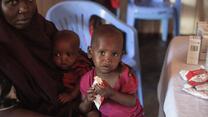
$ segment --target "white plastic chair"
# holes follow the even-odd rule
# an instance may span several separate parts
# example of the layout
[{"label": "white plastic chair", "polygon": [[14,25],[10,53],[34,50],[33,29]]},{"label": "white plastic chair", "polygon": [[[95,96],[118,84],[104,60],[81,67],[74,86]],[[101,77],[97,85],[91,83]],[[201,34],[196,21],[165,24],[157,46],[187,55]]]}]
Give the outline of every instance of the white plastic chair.
[{"label": "white plastic chair", "polygon": [[151,20],[161,20],[162,28],[162,40],[165,41],[167,40],[168,32],[168,23],[170,18],[174,19],[173,20],[173,24],[174,32],[173,31],[174,36],[178,35],[179,34],[180,18],[180,14],[181,0],[175,0],[175,4],[172,4],[168,1],[170,0],[129,0],[129,2],[127,8],[127,14],[126,16],[127,22],[130,26],[134,26],[135,21],[136,19]]},{"label": "white plastic chair", "polygon": [[103,19],[107,22],[112,24],[125,33],[126,37],[125,38],[125,45],[126,55],[123,56],[122,61],[132,67],[136,74],[139,82],[138,93],[141,105],[143,105],[141,77],[139,50],[139,47],[137,37],[137,33],[135,29],[134,28],[127,25],[117,19],[115,15],[114,15],[108,10],[104,7],[94,2],[88,1],[80,1],[82,0],[76,1],[71,0],[69,1],[64,1],[60,2],[53,6],[47,11],[46,18],[47,19],[53,22],[59,30],[66,29],[72,30],[76,32],[80,37],[81,41],[81,48],[86,52],[87,52],[87,48],[90,44],[91,38],[89,30],[89,23],[91,16],[95,15]]}]

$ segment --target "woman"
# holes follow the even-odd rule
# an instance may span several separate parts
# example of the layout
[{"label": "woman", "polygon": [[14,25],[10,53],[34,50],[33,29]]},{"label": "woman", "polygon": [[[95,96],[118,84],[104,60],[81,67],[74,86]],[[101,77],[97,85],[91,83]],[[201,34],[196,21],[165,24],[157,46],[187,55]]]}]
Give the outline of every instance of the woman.
[{"label": "woman", "polygon": [[1,4],[0,13],[0,75],[0,79],[7,79],[12,82],[17,91],[17,95],[21,103],[22,107],[50,115],[54,115],[62,110],[57,110],[57,95],[59,91],[61,82],[57,80],[60,79],[61,75],[56,69],[52,63],[52,59],[51,55],[52,51],[52,39],[53,35],[58,31],[53,24],[47,21],[41,16],[38,14],[35,0],[0,0]]}]

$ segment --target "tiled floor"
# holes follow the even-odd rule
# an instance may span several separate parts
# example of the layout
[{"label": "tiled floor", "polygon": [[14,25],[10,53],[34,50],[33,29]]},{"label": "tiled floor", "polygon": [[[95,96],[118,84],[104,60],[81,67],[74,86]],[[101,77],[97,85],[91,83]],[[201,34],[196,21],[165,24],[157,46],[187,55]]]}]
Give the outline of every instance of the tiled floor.
[{"label": "tiled floor", "polygon": [[168,46],[168,42],[163,42],[158,34],[139,34],[139,38],[140,54],[141,61],[142,77],[143,90],[144,102],[144,107],[145,117],[157,117],[158,113],[158,109],[157,92],[157,85],[159,80],[160,74],[162,67],[163,62],[165,55],[166,50]]}]

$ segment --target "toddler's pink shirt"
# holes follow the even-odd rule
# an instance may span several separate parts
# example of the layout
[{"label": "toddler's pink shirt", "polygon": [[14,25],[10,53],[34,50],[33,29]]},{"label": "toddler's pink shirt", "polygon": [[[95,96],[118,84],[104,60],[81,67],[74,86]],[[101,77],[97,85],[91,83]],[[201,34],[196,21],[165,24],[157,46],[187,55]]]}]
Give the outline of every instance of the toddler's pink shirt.
[{"label": "toddler's pink shirt", "polygon": [[[104,102],[101,105],[99,110],[102,114],[102,117],[143,117],[143,110],[139,102],[138,97],[136,100],[136,104],[134,107],[130,107],[123,105],[122,105],[111,100],[105,99],[104,98]],[[123,93],[130,94],[136,94],[137,90],[137,80],[135,76],[132,73],[127,65],[122,65],[122,72],[118,81],[116,82],[114,87],[113,88],[113,89]],[[95,69],[92,69],[84,75],[81,79],[80,86],[80,90],[83,96],[84,94],[84,97],[87,93],[87,90],[90,88],[93,83],[95,74]]]}]

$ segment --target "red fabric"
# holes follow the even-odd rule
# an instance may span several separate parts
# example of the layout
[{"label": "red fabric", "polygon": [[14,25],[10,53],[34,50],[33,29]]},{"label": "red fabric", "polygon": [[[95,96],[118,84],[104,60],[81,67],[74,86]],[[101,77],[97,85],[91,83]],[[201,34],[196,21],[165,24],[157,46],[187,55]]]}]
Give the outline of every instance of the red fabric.
[{"label": "red fabric", "polygon": [[120,0],[111,0],[111,4],[114,9],[116,9],[120,7]]},{"label": "red fabric", "polygon": [[83,75],[90,70],[91,66],[90,68],[90,62],[86,55],[85,55],[83,51],[80,51],[81,54],[76,61],[76,62],[72,67],[70,70],[65,73],[64,72],[63,82],[64,86],[70,90],[74,88],[77,83],[79,83],[80,79],[82,76]]},{"label": "red fabric", "polygon": [[[143,110],[139,102],[138,98],[137,97],[136,105],[133,107],[128,107],[117,103],[111,100],[104,100],[104,101],[101,106],[99,111],[102,113],[102,117],[143,117]],[[119,79],[113,88],[113,89],[123,93],[130,94],[136,94],[137,90],[137,82],[136,78],[131,71],[127,65],[121,65],[122,71]],[[95,69],[92,69],[83,76],[80,82],[80,90],[83,96],[84,94],[84,97],[87,93],[87,90],[91,87],[94,81],[95,71]]]}]

